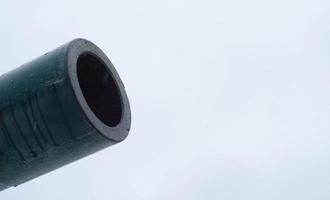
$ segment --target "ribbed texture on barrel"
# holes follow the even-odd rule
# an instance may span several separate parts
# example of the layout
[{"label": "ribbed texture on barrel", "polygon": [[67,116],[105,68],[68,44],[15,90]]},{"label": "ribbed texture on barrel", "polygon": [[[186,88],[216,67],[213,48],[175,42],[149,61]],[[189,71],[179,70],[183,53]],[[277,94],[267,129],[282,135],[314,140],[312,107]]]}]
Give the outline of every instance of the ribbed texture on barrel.
[{"label": "ribbed texture on barrel", "polygon": [[[23,161],[22,163],[28,162],[30,160],[41,156],[45,151],[53,146],[57,147],[73,141],[85,136],[89,133],[88,132],[84,135],[75,136],[71,123],[66,114],[65,107],[61,101],[55,85],[51,85],[46,90],[36,94],[31,97],[24,100],[20,103],[13,106],[9,106],[8,109],[4,110],[0,113],[0,145],[0,161],[9,161],[13,159],[19,159]],[[52,118],[58,119],[58,123],[56,129],[58,132],[58,126],[61,126],[61,134],[55,133],[53,127],[50,127],[54,124],[53,122],[49,123],[48,121],[50,116],[47,116],[47,111],[45,111],[44,105],[40,104],[40,99],[44,99],[47,98],[51,100],[53,106],[52,111],[57,111],[52,113]]]}]

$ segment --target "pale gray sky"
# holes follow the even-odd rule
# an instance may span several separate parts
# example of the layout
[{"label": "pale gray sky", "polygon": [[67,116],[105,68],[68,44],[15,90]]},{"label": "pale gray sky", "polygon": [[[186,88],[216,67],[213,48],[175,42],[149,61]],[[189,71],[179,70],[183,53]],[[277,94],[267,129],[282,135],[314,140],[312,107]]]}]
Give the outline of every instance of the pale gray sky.
[{"label": "pale gray sky", "polygon": [[6,72],[74,38],[83,37],[96,43],[111,59],[126,86],[132,109],[132,127],[129,137],[123,142],[18,187],[0,192],[0,199],[66,200],[70,199],[89,200],[95,199],[102,200],[220,200],[291,200],[330,199],[330,0],[249,0],[215,1],[169,0],[162,1],[150,0],[132,1],[126,0],[58,1],[23,1],[7,0],[0,3],[0,73]]}]

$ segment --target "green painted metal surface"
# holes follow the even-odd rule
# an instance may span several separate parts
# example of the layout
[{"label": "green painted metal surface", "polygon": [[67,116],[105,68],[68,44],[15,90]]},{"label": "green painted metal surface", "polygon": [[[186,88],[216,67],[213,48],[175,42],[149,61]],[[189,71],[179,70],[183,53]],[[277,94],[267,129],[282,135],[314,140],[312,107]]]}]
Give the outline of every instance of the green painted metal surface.
[{"label": "green painted metal surface", "polygon": [[0,190],[18,185],[104,148],[119,142],[127,137],[130,127],[130,108],[124,87],[115,69],[104,53],[92,43],[83,39],[76,39],[0,77]]}]

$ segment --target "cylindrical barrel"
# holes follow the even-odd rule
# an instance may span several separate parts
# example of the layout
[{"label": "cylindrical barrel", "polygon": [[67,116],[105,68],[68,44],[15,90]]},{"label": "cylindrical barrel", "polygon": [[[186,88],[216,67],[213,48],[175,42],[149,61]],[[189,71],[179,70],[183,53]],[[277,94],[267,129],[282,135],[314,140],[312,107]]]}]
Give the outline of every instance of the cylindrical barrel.
[{"label": "cylindrical barrel", "polygon": [[129,103],[123,84],[109,59],[95,44],[83,39],[76,39],[0,77],[0,190],[18,185],[97,151],[124,140],[128,134],[130,128],[131,118]]}]

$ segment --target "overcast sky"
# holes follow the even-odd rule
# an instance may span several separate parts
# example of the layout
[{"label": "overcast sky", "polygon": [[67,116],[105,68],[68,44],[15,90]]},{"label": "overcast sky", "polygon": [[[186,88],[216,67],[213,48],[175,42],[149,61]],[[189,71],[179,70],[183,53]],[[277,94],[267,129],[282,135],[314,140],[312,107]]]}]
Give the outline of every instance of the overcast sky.
[{"label": "overcast sky", "polygon": [[324,200],[330,197],[330,0],[233,0],[229,1],[209,0],[198,1],[188,0],[143,0],[137,1],[119,0],[67,1],[63,0],[49,1],[25,1],[5,0],[0,2],[0,74],[4,73],[75,38],[80,37],[93,41],[108,55],[119,73],[126,87],[132,110],[132,127],[129,137],[123,142],[15,188],[0,192],[0,199],[21,200],[66,200],[70,199],[89,200],[234,200]]}]

